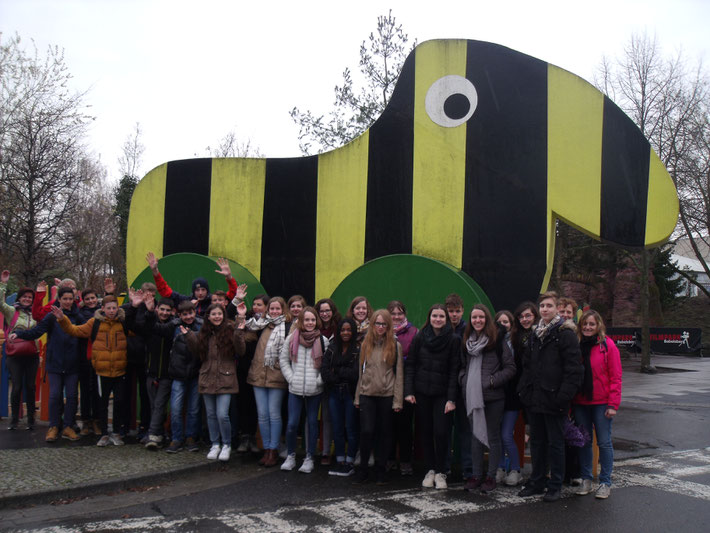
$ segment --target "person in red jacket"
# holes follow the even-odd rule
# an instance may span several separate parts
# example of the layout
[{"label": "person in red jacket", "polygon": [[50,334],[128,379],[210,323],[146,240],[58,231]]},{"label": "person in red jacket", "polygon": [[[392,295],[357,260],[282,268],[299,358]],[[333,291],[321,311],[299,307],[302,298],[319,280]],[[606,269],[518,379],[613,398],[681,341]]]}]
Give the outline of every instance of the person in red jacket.
[{"label": "person in red jacket", "polygon": [[[591,434],[593,425],[596,432],[601,469],[599,477],[599,485],[595,494],[596,498],[607,499],[610,493],[613,453],[611,434],[612,421],[619,408],[622,388],[622,369],[619,351],[613,341],[605,335],[605,327],[600,314],[593,310],[588,310],[581,316],[580,346],[584,367],[584,379],[582,388],[574,398],[573,403],[575,420]],[[583,481],[575,494],[584,495],[591,493],[593,475],[592,468],[593,444],[590,440],[580,451],[580,464]]]}]

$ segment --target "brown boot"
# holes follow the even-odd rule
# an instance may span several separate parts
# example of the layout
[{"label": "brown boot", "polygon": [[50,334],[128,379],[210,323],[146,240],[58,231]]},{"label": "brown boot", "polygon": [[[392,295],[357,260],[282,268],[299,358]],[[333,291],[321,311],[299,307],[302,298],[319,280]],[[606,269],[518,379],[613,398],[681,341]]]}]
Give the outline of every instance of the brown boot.
[{"label": "brown boot", "polygon": [[59,427],[53,426],[48,429],[48,430],[45,438],[46,442],[55,442],[58,438],[59,432],[58,428]]},{"label": "brown boot", "polygon": [[270,455],[270,450],[268,449],[267,448],[264,452],[264,453],[257,463],[261,466],[262,466],[266,463],[265,462]]},{"label": "brown boot", "polygon": [[266,459],[264,463],[265,468],[266,467],[272,467],[277,465],[277,462],[279,458],[278,455],[278,450],[272,449],[266,451],[270,454],[269,455]]}]

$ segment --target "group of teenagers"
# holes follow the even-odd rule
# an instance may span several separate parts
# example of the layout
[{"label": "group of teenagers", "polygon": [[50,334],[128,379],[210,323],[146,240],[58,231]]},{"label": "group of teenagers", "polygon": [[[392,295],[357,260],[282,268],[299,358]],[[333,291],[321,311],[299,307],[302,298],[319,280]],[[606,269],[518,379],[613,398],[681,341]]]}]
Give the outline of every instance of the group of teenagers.
[{"label": "group of teenagers", "polygon": [[[82,434],[99,434],[98,446],[123,444],[130,393],[129,370],[133,361],[142,397],[141,441],[149,450],[197,451],[202,430],[200,396],[203,403],[210,446],[207,459],[228,461],[238,439],[237,452],[261,452],[260,465],[294,471],[301,417],[306,418],[303,433],[306,455],[297,471],[310,474],[314,469],[318,439],[322,444],[321,462],[333,476],[352,477],[352,483],[386,483],[387,472],[398,467],[402,475],[412,475],[414,439],[424,467],[423,488],[446,489],[452,460],[453,434],[458,436],[464,490],[490,492],[502,483],[513,487],[523,482],[514,429],[521,412],[528,424],[532,471],[519,496],[543,495],[544,502],[558,501],[565,476],[575,481],[577,495],[593,492],[592,441],[587,438],[582,448],[565,448],[565,435],[571,420],[588,435],[596,434],[601,469],[595,495],[601,499],[609,497],[613,462],[611,426],[621,399],[622,373],[619,353],[596,310],[586,310],[577,318],[577,303],[548,291],[536,303],[525,301],[513,312],[501,310],[493,317],[487,306],[476,303],[464,317],[464,301],[454,293],[430,307],[425,324],[418,330],[407,318],[405,303],[394,300],[384,309],[373,310],[366,296],[354,297],[343,318],[332,299],[321,299],[311,308],[302,296],[280,297],[261,294],[251,297],[251,310],[246,305],[247,287],[236,283],[225,259],[216,261],[230,288],[210,294],[205,278],[195,278],[189,296],[175,292],[161,275],[154,253],[146,256],[155,281],[130,292],[123,307],[112,293],[104,296],[100,306],[95,290],[83,290],[80,304],[73,280],[59,282],[56,301],[42,307],[43,295],[27,287],[20,289],[13,307],[4,302],[9,272],[2,272],[0,300],[5,318],[7,343],[30,341],[48,333],[45,371],[50,384],[48,443],[60,437],[76,440],[77,383],[82,382]],[[34,383],[39,360],[37,354],[7,357],[12,383],[10,430],[17,428],[22,390],[26,399],[28,429],[34,425]],[[109,398],[113,398],[113,432],[108,431]],[[264,450],[256,447],[257,425]],[[166,422],[168,404],[171,412],[167,439]],[[484,471],[484,452],[488,450],[488,465]],[[285,450],[281,440],[285,418]]]}]

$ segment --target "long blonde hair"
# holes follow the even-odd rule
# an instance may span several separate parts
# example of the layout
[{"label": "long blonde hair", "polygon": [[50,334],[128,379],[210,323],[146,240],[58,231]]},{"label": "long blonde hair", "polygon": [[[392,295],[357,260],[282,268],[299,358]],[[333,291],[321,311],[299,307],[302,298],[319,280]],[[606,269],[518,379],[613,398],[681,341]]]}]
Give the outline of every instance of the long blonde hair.
[{"label": "long blonde hair", "polygon": [[597,311],[590,309],[583,313],[578,323],[579,326],[577,332],[579,340],[581,341],[583,336],[582,331],[582,327],[585,321],[589,318],[593,318],[597,323],[597,343],[599,344],[603,343],[606,339],[606,330],[605,325],[601,316]]},{"label": "long blonde hair", "polygon": [[375,322],[379,319],[385,322],[387,326],[384,336],[383,343],[383,357],[388,366],[394,366],[396,363],[396,342],[391,314],[385,309],[380,309],[373,312],[371,316],[371,322],[361,346],[360,353],[360,364],[366,361],[369,362],[370,356],[377,344],[379,344],[376,334]]}]

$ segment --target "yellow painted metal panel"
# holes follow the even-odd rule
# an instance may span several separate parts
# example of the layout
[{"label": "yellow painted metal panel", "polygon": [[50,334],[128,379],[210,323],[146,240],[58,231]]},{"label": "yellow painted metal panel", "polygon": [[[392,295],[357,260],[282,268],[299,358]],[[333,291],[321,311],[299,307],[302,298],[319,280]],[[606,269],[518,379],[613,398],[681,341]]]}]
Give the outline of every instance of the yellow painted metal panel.
[{"label": "yellow painted metal panel", "polygon": [[163,164],[150,171],[136,186],[131,202],[130,212],[127,230],[127,282],[131,283],[147,265],[145,258],[148,251],[154,252],[159,259],[163,252],[165,196],[166,188],[167,164]]},{"label": "yellow painted metal panel", "polygon": [[647,205],[645,245],[649,247],[653,247],[667,241],[677,224],[679,210],[679,203],[676,189],[670,176],[657,154],[651,149],[649,167],[649,181]]},{"label": "yellow painted metal panel", "polygon": [[260,278],[262,228],[265,184],[266,159],[221,158],[212,160],[210,212],[209,255],[216,257],[225,257],[237,262],[249,270],[256,278]]},{"label": "yellow painted metal panel", "polygon": [[412,232],[412,253],[440,260],[460,268],[462,263],[462,249],[465,182],[466,143],[466,123],[453,127],[444,127],[434,122],[426,112],[425,101],[427,91],[435,81],[449,74],[465,77],[467,41],[462,40],[447,41],[432,41],[420,44],[416,50],[416,65],[414,127]]},{"label": "yellow painted metal panel", "polygon": [[318,167],[317,233],[316,238],[316,299],[330,296],[342,280],[364,262],[369,134],[368,131],[349,144],[337,150],[318,156]]},{"label": "yellow painted metal panel", "polygon": [[602,139],[603,115],[603,95],[586,81],[560,68],[548,65],[548,210],[568,223],[598,239],[600,235]]}]

